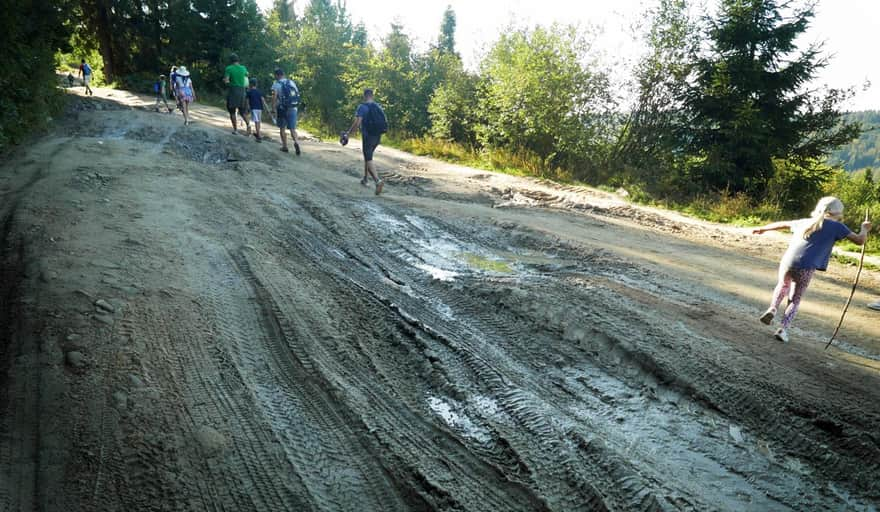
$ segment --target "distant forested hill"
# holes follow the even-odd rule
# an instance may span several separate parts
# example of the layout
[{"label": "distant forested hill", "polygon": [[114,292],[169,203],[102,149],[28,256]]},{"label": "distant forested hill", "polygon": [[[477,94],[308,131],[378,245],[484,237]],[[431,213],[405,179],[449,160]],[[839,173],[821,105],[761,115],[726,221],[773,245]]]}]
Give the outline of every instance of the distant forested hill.
[{"label": "distant forested hill", "polygon": [[880,168],[880,111],[861,111],[845,114],[846,120],[860,122],[866,131],[856,140],[832,153],[829,159],[830,163],[842,165],[848,171],[853,171],[865,168]]}]

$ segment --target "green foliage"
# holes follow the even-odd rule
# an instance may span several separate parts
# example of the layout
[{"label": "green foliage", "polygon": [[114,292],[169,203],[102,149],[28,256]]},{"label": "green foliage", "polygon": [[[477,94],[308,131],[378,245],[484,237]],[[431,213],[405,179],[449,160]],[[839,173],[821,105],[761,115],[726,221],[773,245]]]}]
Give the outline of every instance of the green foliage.
[{"label": "green foliage", "polygon": [[554,26],[549,28],[538,27],[533,30],[510,30],[502,35],[482,64],[482,82],[479,92],[479,109],[483,121],[477,132],[480,143],[491,148],[507,148],[526,151],[538,156],[543,162],[542,169],[564,168],[576,169],[579,177],[596,179],[600,174],[596,169],[606,142],[608,123],[602,122],[612,106],[607,77],[602,70],[582,64],[588,61],[588,46],[583,37],[579,36],[575,28]]},{"label": "green foliage", "polygon": [[650,25],[644,37],[649,51],[635,67],[633,81],[635,102],[623,121],[616,141],[610,153],[608,165],[617,172],[614,180],[619,185],[638,186],[652,195],[687,192],[677,184],[684,171],[687,159],[681,150],[686,145],[687,133],[683,128],[686,123],[683,100],[690,68],[690,57],[696,50],[698,42],[697,24],[689,17],[687,0],[661,0],[659,6],[649,12]]},{"label": "green foliage", "polygon": [[458,142],[473,146],[477,141],[477,129],[479,125],[477,92],[479,85],[479,77],[463,70],[460,64],[446,73],[446,80],[439,84],[432,94],[428,108],[431,124],[430,133],[434,138]]},{"label": "green foliage", "polygon": [[860,124],[863,130],[859,138],[831,152],[829,159],[830,165],[841,165],[845,170],[852,171],[867,168],[880,168],[880,111],[863,111],[844,114],[844,120],[847,122]]},{"label": "green foliage", "polygon": [[364,80],[356,67],[365,67],[369,55],[366,49],[354,44],[355,31],[343,3],[332,3],[328,0],[313,0],[307,5],[302,19],[290,29],[284,32],[280,46],[281,61],[289,76],[295,79],[300,86],[304,100],[308,105],[309,116],[321,124],[328,126],[342,126],[354,111],[351,106],[352,86]]},{"label": "green foliage", "polygon": [[136,85],[143,80],[137,76],[152,76],[167,72],[172,65],[186,65],[193,73],[197,86],[217,90],[222,88],[223,70],[227,64],[231,53],[236,52],[247,67],[268,72],[274,57],[266,36],[265,22],[254,0],[202,0],[161,2],[157,0],[84,0],[73,3],[73,36],[71,40],[74,56],[98,50],[101,62],[93,61],[92,66],[102,70],[107,82]]},{"label": "green foliage", "polygon": [[[862,170],[852,173],[838,171],[828,183],[825,190],[826,194],[838,196],[845,205],[844,221],[852,230],[857,230],[864,218],[866,209],[870,210],[870,216],[875,225],[880,224],[875,219],[880,218],[880,186],[873,173],[866,170]],[[876,234],[878,230],[875,226],[873,236],[869,236],[868,249],[874,251],[880,250],[880,238]]]},{"label": "green foliage", "polygon": [[772,178],[768,181],[764,195],[764,202],[775,206],[782,215],[805,215],[809,213],[817,200],[825,194],[824,189],[835,173],[834,169],[820,162],[793,162],[792,160],[774,159],[772,163],[773,169]]},{"label": "green foliage", "polygon": [[58,80],[55,74],[53,54],[57,48],[66,49],[68,34],[65,24],[68,2],[62,1],[23,0],[15,2],[2,0],[0,8],[5,14],[0,20],[0,45],[3,49],[2,54],[3,73],[0,79],[0,88],[4,92],[0,97],[0,149],[5,149],[9,144],[20,142],[28,131],[42,127],[62,108],[62,97],[58,89]]}]

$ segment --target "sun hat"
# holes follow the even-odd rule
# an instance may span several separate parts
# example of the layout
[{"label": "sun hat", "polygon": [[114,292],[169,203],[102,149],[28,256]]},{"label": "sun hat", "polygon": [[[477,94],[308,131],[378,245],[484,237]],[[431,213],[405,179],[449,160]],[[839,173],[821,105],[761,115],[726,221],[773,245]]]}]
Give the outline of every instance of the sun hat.
[{"label": "sun hat", "polygon": [[186,67],[184,66],[179,66],[177,73],[180,76],[189,76],[190,74]]}]

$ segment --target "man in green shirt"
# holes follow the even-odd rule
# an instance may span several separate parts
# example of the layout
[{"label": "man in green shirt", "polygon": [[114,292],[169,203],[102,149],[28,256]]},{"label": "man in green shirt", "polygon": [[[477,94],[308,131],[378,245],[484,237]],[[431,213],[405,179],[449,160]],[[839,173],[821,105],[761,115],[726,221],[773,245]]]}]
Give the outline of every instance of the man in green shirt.
[{"label": "man in green shirt", "polygon": [[236,113],[240,114],[247,126],[247,134],[250,135],[249,109],[246,95],[246,91],[248,83],[248,73],[247,68],[240,64],[238,54],[231,54],[230,59],[231,63],[225,69],[224,82],[230,86],[227,95],[227,108],[232,123],[233,133],[237,133],[237,118]]}]

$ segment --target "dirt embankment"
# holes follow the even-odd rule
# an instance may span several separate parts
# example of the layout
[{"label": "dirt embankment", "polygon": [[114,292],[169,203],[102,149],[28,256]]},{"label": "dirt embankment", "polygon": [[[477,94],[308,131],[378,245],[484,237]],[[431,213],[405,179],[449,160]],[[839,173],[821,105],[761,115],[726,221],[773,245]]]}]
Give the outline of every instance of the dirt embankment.
[{"label": "dirt embankment", "polygon": [[[119,92],[98,91],[94,99],[76,98],[54,133],[15,153],[0,173],[0,510],[873,510],[880,497],[879,321],[862,307],[851,310],[840,349],[821,351],[849,285],[852,269],[838,268],[812,286],[789,345],[780,345],[756,319],[771,289],[781,242],[624,203],[608,194],[451,166],[381,148],[378,163],[389,182],[380,198],[358,184],[361,171],[357,143],[347,148],[306,140],[300,159],[277,151],[277,139],[260,144],[227,132],[222,112],[197,107],[194,126],[184,127],[180,117],[148,112],[142,99]],[[871,273],[857,302],[880,290]]]}]

